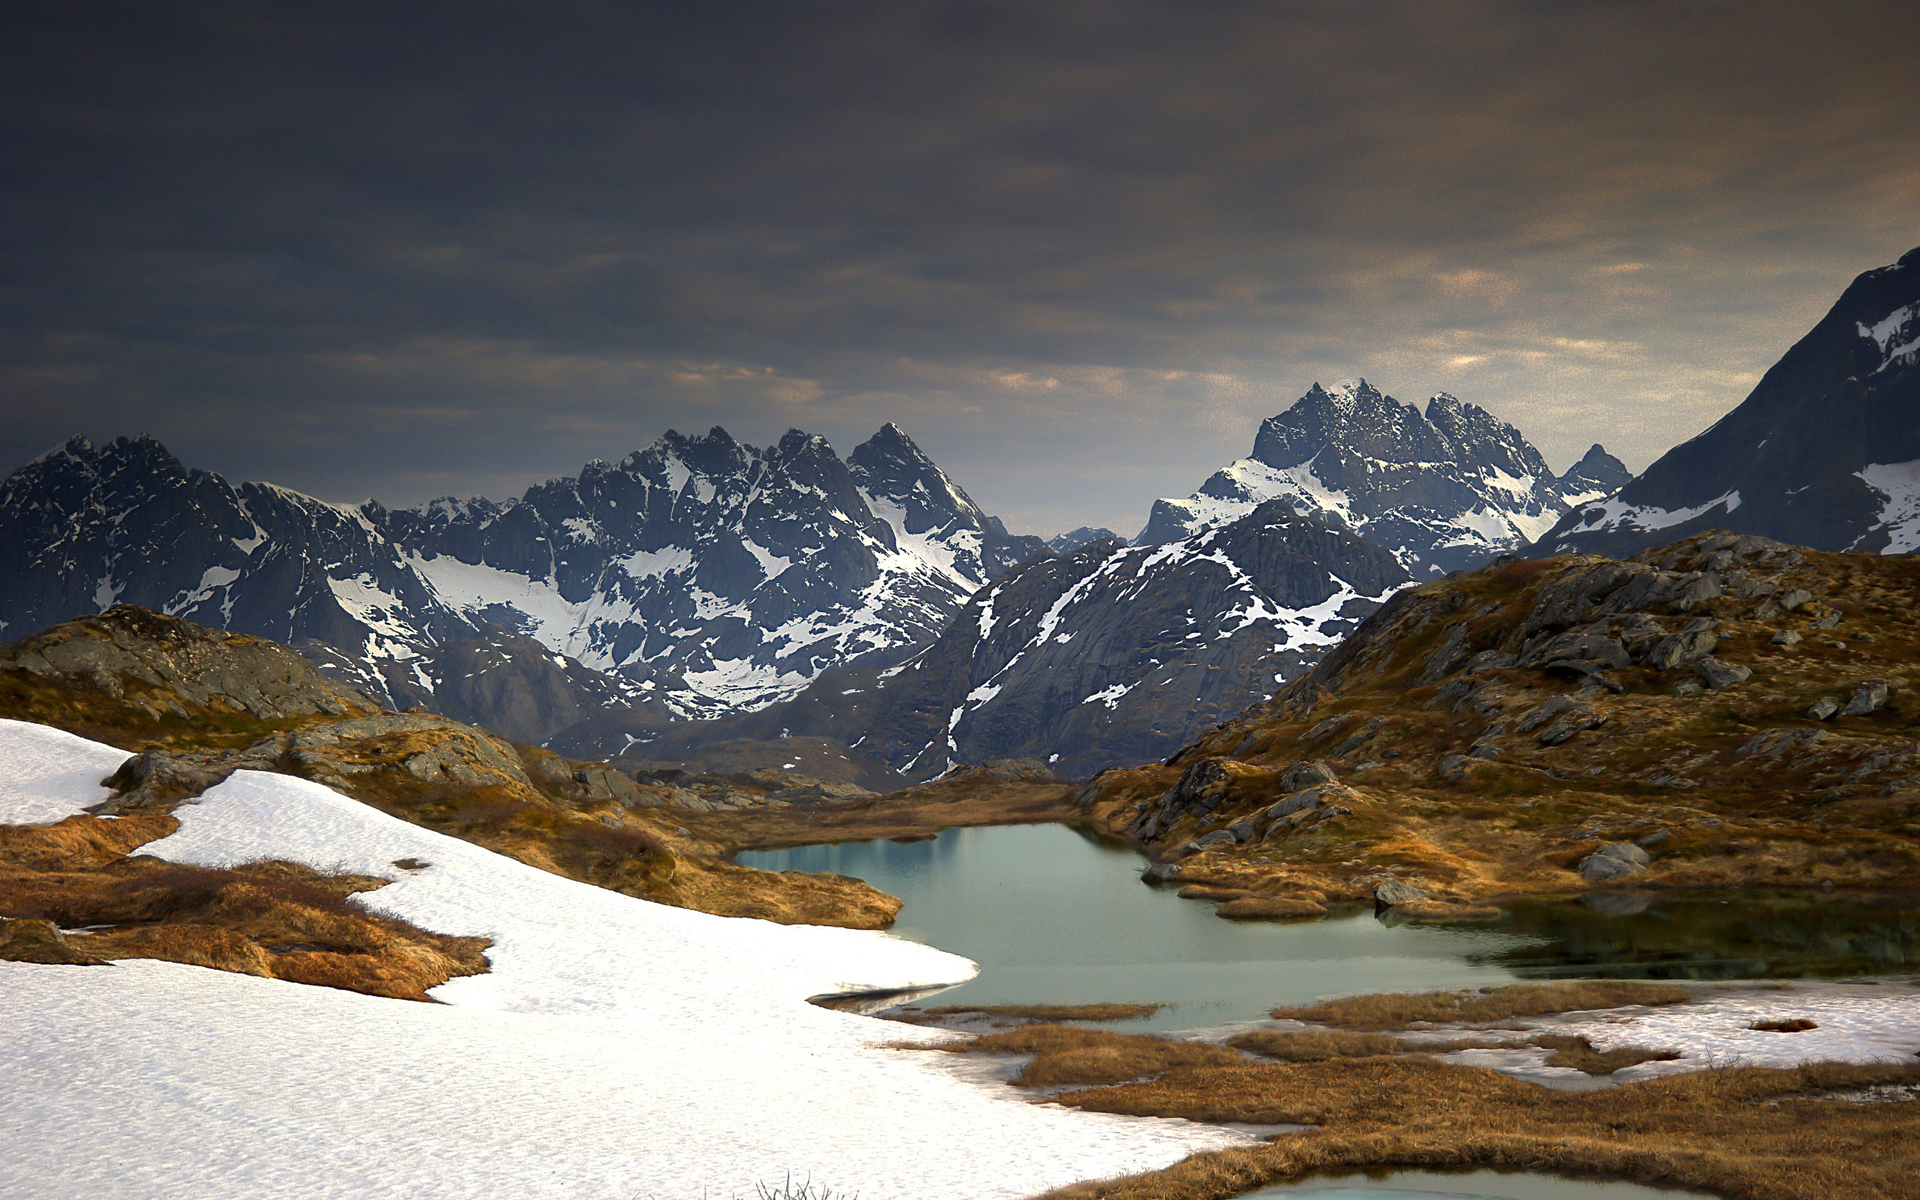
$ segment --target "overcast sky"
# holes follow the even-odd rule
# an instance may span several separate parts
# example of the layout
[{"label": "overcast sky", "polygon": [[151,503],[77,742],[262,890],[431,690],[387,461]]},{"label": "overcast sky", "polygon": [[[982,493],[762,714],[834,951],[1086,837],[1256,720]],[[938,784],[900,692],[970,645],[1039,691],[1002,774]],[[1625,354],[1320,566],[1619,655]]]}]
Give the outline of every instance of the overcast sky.
[{"label": "overcast sky", "polygon": [[716,422],[757,445],[794,426],[827,434],[843,452],[893,419],[1015,530],[1046,533],[1087,522],[1137,532],[1152,496],[1187,493],[1315,381],[1362,375],[1405,401],[1446,389],[1512,420],[1561,468],[1597,439],[1638,469],[1733,406],[1854,277],[1920,242],[1920,4],[1892,3],[1166,3],[564,4],[11,3],[0,70],[0,471],[67,437],[154,433],[189,463],[343,500],[515,493],[531,482]]}]

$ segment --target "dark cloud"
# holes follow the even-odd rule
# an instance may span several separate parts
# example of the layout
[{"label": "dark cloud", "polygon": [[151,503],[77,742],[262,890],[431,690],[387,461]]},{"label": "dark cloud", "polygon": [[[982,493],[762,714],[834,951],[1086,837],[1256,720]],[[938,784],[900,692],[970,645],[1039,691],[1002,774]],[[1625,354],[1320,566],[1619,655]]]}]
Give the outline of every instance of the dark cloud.
[{"label": "dark cloud", "polygon": [[547,5],[26,3],[14,5],[0,84],[0,461],[17,462],[69,433],[155,432],[190,460],[340,498],[505,491],[682,428],[721,424],[761,442],[796,424],[850,445],[885,419],[900,420],[987,503],[1028,528],[1138,524],[1150,496],[1187,490],[1313,380],[1364,374],[1407,400],[1446,388],[1509,417],[1562,462],[1602,439],[1638,466],[1728,408],[1853,275],[1920,243],[1920,10],[1911,4],[1532,3]]}]

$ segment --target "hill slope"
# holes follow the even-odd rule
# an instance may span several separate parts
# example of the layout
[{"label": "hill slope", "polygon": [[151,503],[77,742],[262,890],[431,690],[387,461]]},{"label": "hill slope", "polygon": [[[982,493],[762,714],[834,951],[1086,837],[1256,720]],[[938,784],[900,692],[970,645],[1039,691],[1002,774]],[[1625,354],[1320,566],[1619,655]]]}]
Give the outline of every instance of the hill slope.
[{"label": "hill slope", "polygon": [[1798,550],[1760,538],[1719,532],[1619,561],[1590,556],[1512,563],[1403,591],[1301,680],[1185,748],[1168,766],[1106,772],[1082,793],[1083,805],[1111,828],[1143,841],[1186,880],[1211,879],[1278,904],[1375,893],[1406,899],[1398,883],[1453,900],[1610,884],[1920,886],[1920,562]]}]

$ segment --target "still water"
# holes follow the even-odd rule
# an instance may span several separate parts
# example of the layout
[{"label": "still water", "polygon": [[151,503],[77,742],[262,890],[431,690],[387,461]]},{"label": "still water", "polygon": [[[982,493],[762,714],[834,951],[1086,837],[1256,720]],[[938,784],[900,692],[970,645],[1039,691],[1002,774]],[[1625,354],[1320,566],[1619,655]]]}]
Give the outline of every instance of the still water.
[{"label": "still water", "polygon": [[1699,1194],[1620,1183],[1579,1181],[1551,1176],[1487,1171],[1441,1173],[1408,1171],[1369,1176],[1312,1179],[1295,1184],[1282,1185],[1247,1194],[1242,1200],[1377,1200],[1684,1200]]},{"label": "still water", "polygon": [[1369,911],[1350,911],[1309,923],[1231,922],[1214,917],[1213,907],[1140,882],[1146,860],[1129,846],[1069,826],[1034,825],[949,830],[926,841],[847,843],[741,853],[738,862],[765,869],[835,872],[859,877],[905,901],[893,933],[973,958],[983,969],[975,980],[940,994],[937,1004],[1156,1002],[1171,1006],[1135,1029],[1182,1029],[1261,1017],[1270,1006],[1343,993],[1480,985],[1550,977],[1739,978],[1839,977],[1913,971],[1920,962],[1920,911],[1807,897],[1661,900],[1531,901],[1516,905],[1497,923],[1465,927],[1422,926],[1378,919]]}]

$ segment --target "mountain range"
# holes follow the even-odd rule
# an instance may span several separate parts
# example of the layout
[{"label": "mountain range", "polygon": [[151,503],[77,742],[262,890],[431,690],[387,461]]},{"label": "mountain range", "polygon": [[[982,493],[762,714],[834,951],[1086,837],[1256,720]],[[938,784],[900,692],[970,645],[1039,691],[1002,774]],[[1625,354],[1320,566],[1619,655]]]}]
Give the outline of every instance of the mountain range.
[{"label": "mountain range", "polygon": [[1632,476],[1597,443],[1566,475],[1555,475],[1537,449],[1513,426],[1447,393],[1435,394],[1422,410],[1396,400],[1361,379],[1314,386],[1287,410],[1261,423],[1250,455],[1214,473],[1190,498],[1156,500],[1138,543],[1166,543],[1237,519],[1270,500],[1284,498],[1295,507],[1341,521],[1394,554],[1415,576],[1434,576],[1525,547],[1555,524],[1574,505],[1616,492]]},{"label": "mountain range", "polygon": [[1888,266],[1864,273],[1853,281],[1828,313],[1772,367],[1742,403],[1704,432],[1669,451],[1616,495],[1576,506],[1537,543],[1539,555],[1583,550],[1619,556],[1715,527],[1759,534],[1818,549],[1910,553],[1920,548],[1920,253],[1919,247]]},{"label": "mountain range", "polygon": [[1079,777],[1118,763],[1162,757],[1305,670],[1411,578],[1392,555],[1339,524],[1274,500],[1230,524],[1171,543],[1130,548],[1110,538],[1092,542],[1067,555],[1035,558],[979,591],[933,644],[904,662],[884,667],[873,660],[827,671],[797,697],[746,715],[661,728],[644,718],[610,713],[556,737],[554,748],[618,757],[632,766],[652,762],[705,764],[708,751],[719,746],[730,764],[743,761],[769,766],[789,765],[795,746],[822,738],[913,781],[935,778],[958,764],[1017,757],[1040,759],[1062,776]]},{"label": "mountain range", "polygon": [[181,463],[150,437],[94,445],[78,437],[17,470],[0,488],[0,633],[20,635],[121,602],[295,645],[352,684],[396,708],[421,704],[533,741],[612,703],[636,704],[667,720],[717,715],[761,705],[801,690],[828,665],[872,654],[887,662],[917,651],[990,579],[1044,549],[1037,538],[1012,536],[891,424],[841,460],[824,439],[794,430],[766,450],[742,444],[718,427],[702,438],[671,433],[617,463],[590,462],[578,476],[548,481],[507,502],[445,498],[411,509],[333,505],[270,484],[230,482]]}]

